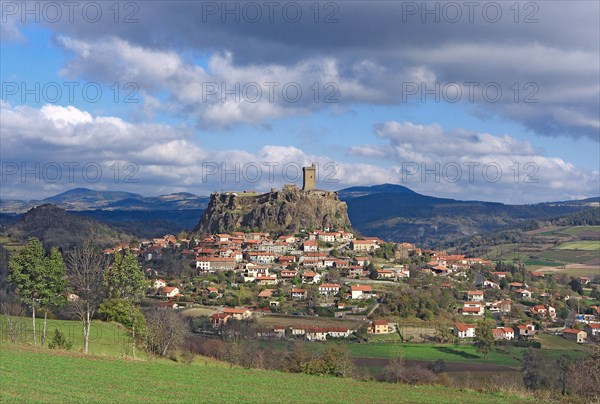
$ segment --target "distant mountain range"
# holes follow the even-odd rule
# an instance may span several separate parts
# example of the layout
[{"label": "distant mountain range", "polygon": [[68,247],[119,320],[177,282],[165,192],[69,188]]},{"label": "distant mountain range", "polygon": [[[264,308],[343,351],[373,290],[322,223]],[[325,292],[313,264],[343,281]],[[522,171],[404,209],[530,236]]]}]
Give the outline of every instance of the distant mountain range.
[{"label": "distant mountain range", "polygon": [[[348,204],[348,215],[354,228],[365,235],[377,236],[387,240],[412,242],[431,246],[479,233],[497,230],[529,220],[548,219],[600,205],[600,197],[571,201],[563,201],[525,205],[508,205],[500,203],[475,201],[465,201],[427,196],[415,192],[403,186],[390,184],[350,187],[338,191],[339,198]],[[194,228],[211,198],[187,193],[178,193],[153,197],[145,197],[134,193],[113,191],[98,191],[82,188],[78,188],[38,201],[0,200],[0,227],[12,225],[20,215],[35,206],[51,203],[63,209],[110,225],[122,232],[141,237],[151,237],[166,233],[173,233]]]},{"label": "distant mountain range", "polygon": [[377,236],[387,240],[415,242],[424,245],[435,245],[453,240],[458,238],[500,229],[507,226],[513,226],[527,220],[552,218],[600,205],[600,197],[582,200],[553,202],[527,205],[508,205],[500,203],[476,201],[465,201],[421,195],[403,186],[390,184],[385,184],[369,187],[353,187],[340,190],[337,194],[348,204],[348,213],[353,227],[366,235]]},{"label": "distant mountain range", "polygon": [[0,200],[0,213],[23,213],[35,206],[50,203],[68,211],[107,210],[122,210],[151,211],[197,209],[205,209],[210,198],[199,196],[189,193],[177,193],[152,197],[146,197],[133,193],[118,191],[99,191],[82,188],[76,188],[57,195],[40,200]]}]

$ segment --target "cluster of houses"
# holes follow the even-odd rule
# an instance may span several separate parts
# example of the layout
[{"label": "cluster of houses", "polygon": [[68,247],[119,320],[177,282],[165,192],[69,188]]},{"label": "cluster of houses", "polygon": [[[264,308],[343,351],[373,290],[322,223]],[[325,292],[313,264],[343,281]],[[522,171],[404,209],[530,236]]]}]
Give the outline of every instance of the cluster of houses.
[{"label": "cluster of houses", "polygon": [[[284,235],[274,238],[263,232],[220,234],[211,235],[200,240],[177,239],[174,235],[168,235],[142,243],[136,248],[123,243],[104,251],[108,254],[127,248],[144,261],[159,258],[165,249],[174,247],[183,255],[194,259],[196,271],[201,274],[233,271],[240,282],[257,284],[263,286],[275,286],[281,283],[317,285],[319,295],[327,297],[341,294],[350,299],[369,299],[375,297],[370,285],[345,283],[345,285],[322,281],[323,272],[334,268],[338,270],[341,276],[354,279],[366,278],[370,275],[366,268],[372,260],[367,253],[377,250],[383,242],[377,238],[364,238],[357,241],[352,233],[341,230],[334,231],[327,229],[305,233],[303,238],[295,235]],[[155,279],[152,285],[160,297],[170,300],[184,297],[182,291],[174,286],[167,286],[167,282],[162,279]],[[393,281],[409,277],[409,270],[401,265],[377,270],[381,279]],[[294,286],[289,293],[290,300],[306,299],[308,292],[301,286]],[[404,243],[403,247],[406,252],[416,250],[412,245]],[[333,243],[341,254],[334,256],[331,251]],[[220,295],[221,291],[217,289],[206,293]],[[148,274],[153,275],[152,270],[148,269]]]},{"label": "cluster of houses", "polygon": [[463,255],[449,255],[444,251],[428,250],[430,251],[425,251],[430,254],[431,259],[425,266],[424,270],[440,276],[447,276],[453,274],[459,274],[463,277],[466,271],[475,265],[491,267],[493,262],[480,258],[468,258]]},{"label": "cluster of houses", "polygon": [[[536,332],[535,325],[531,323],[527,323],[509,327],[497,327],[491,331],[495,340],[530,340],[535,336]],[[596,340],[600,339],[600,323],[590,323],[585,325],[583,330],[580,329],[568,328],[563,329],[561,333],[564,338],[579,343],[583,343],[587,342],[589,338]],[[476,324],[471,324],[456,322],[453,328],[453,334],[460,339],[472,338],[476,338]]]},{"label": "cluster of houses", "polygon": [[[263,232],[236,232],[211,235],[198,240],[178,239],[171,234],[132,246],[120,244],[104,252],[113,253],[127,247],[142,260],[157,259],[168,248],[190,258],[199,274],[210,274],[232,271],[237,283],[247,283],[265,286],[256,290],[258,299],[269,299],[269,307],[284,295],[291,303],[308,299],[309,289],[316,290],[323,300],[337,299],[339,307],[347,300],[366,300],[376,298],[371,282],[373,278],[382,281],[397,281],[411,276],[406,265],[393,264],[393,260],[386,261],[379,267],[370,266],[374,253],[383,245],[383,241],[374,237],[356,239],[350,231],[327,229],[276,236]],[[548,296],[523,282],[508,282],[508,294],[489,293],[496,298],[485,301],[486,291],[499,290],[501,282],[505,292],[507,272],[491,272],[485,277],[479,276],[475,286],[479,289],[467,291],[464,300],[458,307],[458,313],[464,317],[482,318],[486,311],[502,316],[510,313],[514,304],[511,298],[523,301],[532,301],[534,294],[541,299]],[[462,255],[449,255],[445,251],[423,250],[409,243],[395,243],[394,250],[396,259],[427,255],[430,259],[419,270],[446,278],[440,288],[454,288],[453,277],[464,280],[468,270],[474,267],[491,268],[492,262],[479,258],[469,258]],[[282,335],[303,336],[309,340],[323,340],[328,337],[345,338],[351,331],[313,327],[298,329],[274,329],[267,332],[274,336]],[[584,323],[583,329],[566,328],[563,332],[563,337],[579,342],[600,338],[600,324],[594,315],[583,315],[575,321]],[[170,285],[163,279],[153,279],[152,286],[161,300],[157,305],[167,308],[177,309],[185,297],[180,287]],[[492,331],[496,340],[519,340],[532,338],[536,332],[534,324],[527,323],[506,327],[497,327]],[[226,308],[212,315],[210,319],[214,327],[225,326],[228,321],[248,318],[253,313],[248,309]],[[556,322],[557,310],[549,304],[530,306],[529,313],[533,319],[545,322]],[[476,326],[459,321],[454,327],[454,334],[459,338],[474,338]],[[384,319],[370,322],[368,332],[374,334],[388,333],[392,329]],[[223,296],[224,290],[213,285],[205,288],[205,295],[215,299]],[[336,269],[338,276],[335,281],[326,274]],[[151,276],[157,273],[148,268],[147,274]]]},{"label": "cluster of houses", "polygon": [[[492,313],[510,313],[512,305],[511,299],[504,299],[493,302],[484,302],[484,292],[479,290],[467,291],[467,299],[459,310],[460,314],[466,317],[484,317],[486,307]],[[581,343],[587,342],[588,338],[596,339],[600,337],[600,322],[596,322],[595,314],[577,315],[575,322],[585,324],[584,329],[565,328],[562,332],[562,336],[566,339]],[[535,336],[535,326],[529,323],[507,327],[497,327],[491,331],[495,340],[528,340]],[[528,309],[530,317],[540,321],[553,322],[557,321],[557,313],[555,308],[549,304],[536,305]],[[457,338],[475,338],[476,325],[459,322],[454,324],[453,332]],[[527,300],[532,298],[530,292],[526,289],[527,285],[519,282],[509,283],[510,288],[522,299]],[[524,298],[522,295],[524,291],[529,292]]]},{"label": "cluster of houses", "polygon": [[[304,338],[310,341],[325,341],[328,337],[333,338],[348,338],[354,331],[348,327],[334,326],[276,326],[266,330],[260,331],[257,336],[261,337],[278,338],[284,338],[288,337],[299,338]],[[215,329],[220,329],[227,325],[231,320],[246,320],[252,318],[254,313],[250,309],[244,308],[224,308],[214,313],[210,316],[210,322]]]},{"label": "cluster of houses", "polygon": [[[356,331],[346,326],[333,326],[298,325],[294,326],[275,326],[271,328],[259,331],[256,336],[264,338],[303,338],[309,341],[325,341],[329,338],[348,338]],[[214,329],[221,329],[227,325],[231,320],[246,320],[252,318],[255,313],[247,308],[229,308],[225,307],[217,311],[210,316],[210,321]],[[393,325],[384,320],[374,320],[369,322],[367,329],[368,334],[387,334],[394,331]]]},{"label": "cluster of houses", "polygon": [[[515,327],[497,327],[491,331],[495,340],[530,340],[534,337],[536,332],[534,324],[529,323],[513,326]],[[470,324],[458,322],[454,324],[453,331],[454,335],[460,339],[472,338],[476,338],[476,324]]]},{"label": "cluster of houses", "polygon": [[[244,282],[263,282],[267,284],[274,284],[282,280],[293,278],[300,274],[291,272],[280,274],[276,272],[291,267],[302,267],[308,273],[328,268],[336,268],[350,276],[362,276],[365,264],[370,262],[368,257],[361,257],[360,253],[371,252],[379,248],[382,241],[377,238],[368,238],[355,241],[352,233],[340,231],[318,231],[306,233],[306,237],[301,238],[293,235],[284,235],[272,239],[268,233],[248,233],[234,232],[230,234],[218,234],[206,237],[198,242],[194,249],[196,267],[200,272],[211,273],[219,271],[234,270],[243,273]],[[331,247],[322,247],[328,244],[338,243],[342,250],[353,256],[337,257],[331,254]],[[307,275],[302,280],[306,283],[319,283],[320,276],[313,275],[309,280]]]},{"label": "cluster of houses", "polygon": [[[383,242],[375,237],[354,238],[352,233],[342,230],[324,229],[295,235],[290,234],[274,237],[264,232],[233,232],[229,234],[214,234],[198,240],[177,239],[173,234],[141,243],[136,248],[122,243],[104,252],[113,253],[127,247],[142,260],[160,259],[164,249],[174,247],[183,255],[193,259],[198,272],[207,274],[220,272],[233,271],[240,282],[253,283],[263,286],[274,286],[286,282],[318,285],[319,294],[327,297],[337,295],[353,299],[369,299],[375,297],[370,285],[346,281],[344,285],[322,281],[323,273],[335,268],[343,278],[361,280],[373,276],[373,272],[367,269],[372,259],[369,254],[380,248]],[[447,255],[444,251],[422,250],[409,243],[400,243],[395,245],[396,258],[406,258],[410,255],[420,255],[427,253],[434,260],[424,267],[424,271],[443,275],[460,274],[474,264],[492,264],[479,258],[467,258],[463,255]],[[410,272],[405,265],[391,265],[375,269],[376,280],[396,281],[410,277]],[[178,288],[166,285],[165,280],[158,279],[153,286],[161,297],[168,299],[180,298],[184,295]],[[301,287],[293,287],[289,297],[292,301],[306,298],[306,291]],[[447,268],[440,272],[434,268]],[[152,275],[150,267],[147,272]]]}]

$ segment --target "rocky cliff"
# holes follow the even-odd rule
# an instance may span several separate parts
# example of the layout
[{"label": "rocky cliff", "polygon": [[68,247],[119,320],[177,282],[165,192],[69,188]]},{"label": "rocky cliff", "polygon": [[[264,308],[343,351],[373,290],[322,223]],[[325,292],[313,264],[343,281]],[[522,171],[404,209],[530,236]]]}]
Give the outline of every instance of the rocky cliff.
[{"label": "rocky cliff", "polygon": [[314,229],[326,227],[335,228],[352,229],[347,213],[346,203],[339,200],[337,193],[317,190],[303,191],[295,187],[284,187],[284,190],[276,190],[263,194],[239,193],[230,192],[212,194],[209,204],[195,230],[204,234],[235,231],[261,231],[280,232],[295,231],[301,229]]}]

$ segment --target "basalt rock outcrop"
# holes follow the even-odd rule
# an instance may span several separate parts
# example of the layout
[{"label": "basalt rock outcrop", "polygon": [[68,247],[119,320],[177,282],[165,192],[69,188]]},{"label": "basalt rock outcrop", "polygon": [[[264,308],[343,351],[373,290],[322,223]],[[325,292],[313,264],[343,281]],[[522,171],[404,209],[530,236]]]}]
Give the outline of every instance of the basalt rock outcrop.
[{"label": "basalt rock outcrop", "polygon": [[302,229],[310,230],[320,228],[351,229],[351,224],[347,214],[347,207],[345,202],[340,201],[336,192],[313,190],[304,191],[292,186],[288,186],[281,190],[271,190],[271,192],[262,194],[229,192],[212,194],[208,206],[194,231],[203,234],[210,234],[235,231],[267,231],[275,233],[296,231]]}]

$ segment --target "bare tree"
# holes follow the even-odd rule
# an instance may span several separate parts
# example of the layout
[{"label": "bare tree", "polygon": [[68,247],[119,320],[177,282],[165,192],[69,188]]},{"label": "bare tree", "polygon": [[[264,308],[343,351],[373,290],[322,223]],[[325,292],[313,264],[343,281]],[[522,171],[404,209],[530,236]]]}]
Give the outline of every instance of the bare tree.
[{"label": "bare tree", "polygon": [[0,305],[0,312],[5,315],[6,328],[6,332],[11,342],[15,343],[20,339],[24,332],[25,326],[25,315],[26,313],[24,308],[21,304],[6,302],[2,302]]},{"label": "bare tree", "polygon": [[588,355],[569,365],[566,376],[568,385],[573,393],[585,398],[586,402],[600,402],[600,345],[596,344]]},{"label": "bare tree", "polygon": [[96,311],[103,300],[105,295],[104,272],[110,260],[96,247],[90,243],[86,243],[82,246],[77,248],[68,254],[66,260],[67,272],[72,290],[78,296],[72,303],[72,308],[83,324],[84,351],[87,355],[89,348],[89,339],[92,319]]},{"label": "bare tree", "polygon": [[391,382],[398,383],[408,382],[406,377],[407,371],[405,366],[404,359],[401,355],[397,355],[391,359],[386,367],[385,371],[387,380]]},{"label": "bare tree", "polygon": [[148,351],[157,355],[165,356],[170,348],[175,349],[181,347],[189,331],[189,325],[179,314],[172,310],[166,309],[155,309],[146,313],[146,345]]}]

